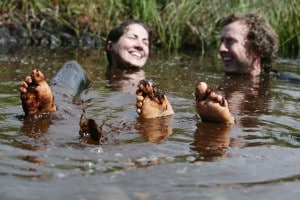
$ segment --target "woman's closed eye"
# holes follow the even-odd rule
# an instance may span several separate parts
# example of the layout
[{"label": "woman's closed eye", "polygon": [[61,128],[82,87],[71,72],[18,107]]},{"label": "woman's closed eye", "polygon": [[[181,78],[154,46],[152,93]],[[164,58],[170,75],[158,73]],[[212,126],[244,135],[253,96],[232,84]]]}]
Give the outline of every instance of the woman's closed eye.
[{"label": "woman's closed eye", "polygon": [[128,35],[128,38],[133,40],[138,39],[138,36],[136,35]]},{"label": "woman's closed eye", "polygon": [[149,40],[148,39],[144,39],[143,42],[143,44],[148,46],[149,44]]}]

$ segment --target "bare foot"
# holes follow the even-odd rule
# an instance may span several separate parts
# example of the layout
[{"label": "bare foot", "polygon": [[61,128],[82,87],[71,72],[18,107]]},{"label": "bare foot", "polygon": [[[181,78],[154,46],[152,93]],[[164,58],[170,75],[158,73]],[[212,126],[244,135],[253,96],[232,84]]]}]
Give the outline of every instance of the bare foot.
[{"label": "bare foot", "polygon": [[195,94],[196,98],[196,107],[199,114],[202,120],[202,121],[207,122],[228,123],[234,123],[234,119],[229,110],[227,101],[220,95],[216,94],[205,82],[201,82],[197,85]]},{"label": "bare foot", "polygon": [[20,97],[22,102],[22,106],[24,111],[26,115],[30,115],[35,114],[38,112],[54,112],[56,111],[56,107],[54,101],[54,97],[51,89],[46,81],[45,77],[43,73],[37,69],[36,69],[32,72],[31,76],[27,76],[24,81],[22,81],[19,91],[20,91]]},{"label": "bare foot", "polygon": [[136,92],[136,104],[137,112],[141,117],[146,118],[153,118],[165,116],[174,114],[173,110],[169,101],[165,95],[164,92],[161,91],[158,86],[149,81],[145,80],[141,80],[139,83],[138,88]]}]

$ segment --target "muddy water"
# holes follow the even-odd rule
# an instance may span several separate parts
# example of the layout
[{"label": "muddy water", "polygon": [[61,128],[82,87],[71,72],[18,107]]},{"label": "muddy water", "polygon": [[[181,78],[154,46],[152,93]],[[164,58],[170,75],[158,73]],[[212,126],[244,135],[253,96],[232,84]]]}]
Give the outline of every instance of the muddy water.
[{"label": "muddy water", "polygon": [[[26,49],[15,51],[3,51],[0,55],[1,79],[0,120],[0,193],[1,199],[171,199],[295,199],[299,197],[300,175],[300,145],[299,84],[273,79],[250,79],[246,77],[223,76],[219,59],[215,55],[202,57],[198,55],[186,54],[167,55],[161,54],[154,55],[143,71],[129,72],[111,72],[109,82],[106,77],[106,61],[104,51]],[[86,71],[91,81],[89,89],[82,94],[80,103],[78,100],[64,108],[57,102],[60,111],[54,116],[42,116],[38,119],[24,120],[19,118],[23,114],[18,93],[18,87],[21,79],[35,68],[40,68],[50,80],[64,63],[69,60],[77,60]],[[230,108],[236,119],[235,125],[230,126],[200,122],[195,112],[193,91],[197,81],[207,81],[214,88],[220,90],[229,102]],[[154,120],[140,120],[135,111],[135,97],[134,93],[136,81],[143,77],[154,80],[167,93],[175,112],[175,116]],[[87,116],[96,120],[102,127],[107,138],[102,146],[83,143],[79,138],[79,121],[82,107],[86,107]],[[281,71],[288,71],[300,74],[300,67],[296,60],[282,60],[275,65]]]}]

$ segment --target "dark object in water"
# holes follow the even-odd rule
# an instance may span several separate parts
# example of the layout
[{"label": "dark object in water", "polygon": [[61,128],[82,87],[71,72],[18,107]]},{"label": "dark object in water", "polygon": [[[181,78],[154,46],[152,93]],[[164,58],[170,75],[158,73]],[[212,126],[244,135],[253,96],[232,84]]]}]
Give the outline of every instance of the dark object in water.
[{"label": "dark object in water", "polygon": [[85,110],[84,109],[80,119],[79,126],[80,124],[80,129],[79,134],[84,141],[88,143],[95,144],[102,144],[104,139],[102,132],[102,127],[97,125],[97,124],[94,119],[90,119],[86,117],[85,112]]},{"label": "dark object in water", "polygon": [[64,92],[64,96],[68,95],[66,96],[76,97],[85,89],[87,88],[90,82],[85,71],[84,70],[77,61],[72,60],[65,63],[63,67],[60,69],[56,75],[51,81],[50,85],[53,87],[59,87],[63,88]]},{"label": "dark object in water", "polygon": [[281,80],[287,81],[289,82],[296,83],[300,84],[300,75],[296,74],[297,73],[287,72],[279,72],[276,74],[278,79]]}]

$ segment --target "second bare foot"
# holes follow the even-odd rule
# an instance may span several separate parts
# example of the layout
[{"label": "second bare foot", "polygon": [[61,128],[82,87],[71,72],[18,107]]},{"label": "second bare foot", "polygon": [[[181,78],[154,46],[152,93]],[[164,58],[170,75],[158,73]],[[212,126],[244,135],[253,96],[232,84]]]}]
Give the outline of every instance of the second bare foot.
[{"label": "second bare foot", "polygon": [[164,92],[161,91],[158,86],[149,81],[145,80],[141,80],[138,86],[138,88],[136,92],[136,104],[137,112],[141,117],[146,118],[153,118],[165,116],[174,114],[174,112],[170,103]]},{"label": "second bare foot", "polygon": [[196,89],[195,95],[196,97],[196,107],[199,114],[202,120],[202,121],[207,122],[228,123],[234,123],[234,119],[229,110],[227,101],[222,96],[217,94],[209,87],[207,85],[205,82],[201,82],[197,84]]}]

